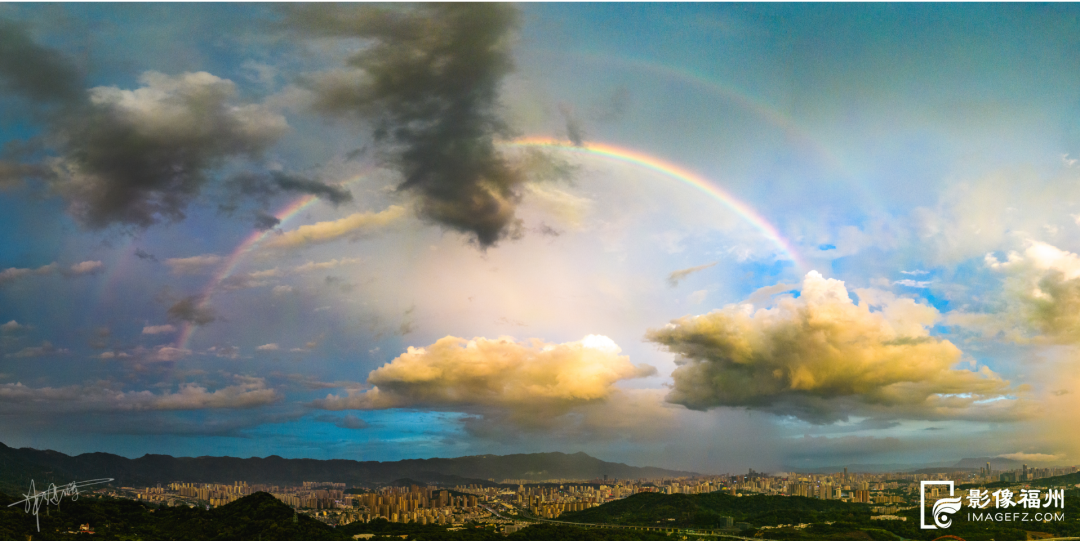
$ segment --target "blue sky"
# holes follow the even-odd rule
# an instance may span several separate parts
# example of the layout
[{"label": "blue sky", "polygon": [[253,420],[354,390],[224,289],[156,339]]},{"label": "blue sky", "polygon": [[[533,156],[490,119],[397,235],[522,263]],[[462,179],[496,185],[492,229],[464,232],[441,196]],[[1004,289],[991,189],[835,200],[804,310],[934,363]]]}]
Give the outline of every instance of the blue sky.
[{"label": "blue sky", "polygon": [[564,4],[414,7],[229,4],[0,5],[0,169],[0,408],[5,444],[80,453],[269,456],[378,460],[536,451],[583,451],[608,460],[717,472],[863,464],[946,464],[967,456],[1007,456],[1038,464],[1075,464],[1080,441],[1061,428],[1075,422],[1080,311],[1080,59],[1076,8],[1070,5]]}]

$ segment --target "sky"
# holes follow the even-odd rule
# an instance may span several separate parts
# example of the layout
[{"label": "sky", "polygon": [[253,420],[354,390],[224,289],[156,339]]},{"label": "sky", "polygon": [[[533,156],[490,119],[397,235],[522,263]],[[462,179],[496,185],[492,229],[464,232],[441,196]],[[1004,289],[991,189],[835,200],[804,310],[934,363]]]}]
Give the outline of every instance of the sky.
[{"label": "sky", "polygon": [[1067,4],[228,4],[2,4],[0,19],[0,442],[77,453],[263,456],[381,460],[555,451],[588,453],[605,460],[713,473],[873,465],[951,464],[964,457],[1005,457],[1040,467],[1080,463],[1080,271],[1080,8]]}]

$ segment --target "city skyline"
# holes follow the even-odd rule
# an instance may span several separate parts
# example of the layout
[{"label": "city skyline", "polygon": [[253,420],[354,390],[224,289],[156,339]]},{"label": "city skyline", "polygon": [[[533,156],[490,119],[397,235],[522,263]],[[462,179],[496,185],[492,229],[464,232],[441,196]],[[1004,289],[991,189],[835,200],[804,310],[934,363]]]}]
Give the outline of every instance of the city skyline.
[{"label": "city skyline", "polygon": [[993,457],[1045,468],[1080,464],[1080,439],[1069,429],[1076,417],[1080,298],[1080,11],[1073,5],[446,4],[428,5],[193,4],[2,4],[0,16],[0,444],[67,452],[379,460],[579,450],[607,461],[700,472],[790,471],[864,464],[915,466]]}]

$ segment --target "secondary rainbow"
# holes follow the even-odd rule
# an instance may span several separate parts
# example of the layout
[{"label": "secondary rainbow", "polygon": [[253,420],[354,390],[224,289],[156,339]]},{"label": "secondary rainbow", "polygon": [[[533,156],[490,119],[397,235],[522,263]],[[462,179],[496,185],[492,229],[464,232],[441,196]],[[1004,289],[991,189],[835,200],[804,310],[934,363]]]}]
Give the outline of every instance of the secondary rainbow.
[{"label": "secondary rainbow", "polygon": [[603,143],[591,142],[578,146],[566,141],[543,137],[531,137],[516,140],[509,144],[515,146],[546,147],[599,156],[643,167],[684,183],[720,202],[737,214],[771,241],[785,257],[793,261],[798,271],[803,272],[808,268],[797,252],[773,225],[759,214],[751,207],[735,198],[708,180],[694,173],[664,160],[635,150]]}]

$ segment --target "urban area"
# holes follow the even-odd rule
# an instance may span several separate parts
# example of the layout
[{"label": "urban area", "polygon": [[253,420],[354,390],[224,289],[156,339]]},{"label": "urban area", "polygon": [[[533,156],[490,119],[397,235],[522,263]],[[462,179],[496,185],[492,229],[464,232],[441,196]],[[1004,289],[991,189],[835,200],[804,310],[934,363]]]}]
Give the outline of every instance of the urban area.
[{"label": "urban area", "polygon": [[[875,520],[906,520],[894,513],[918,505],[920,481],[950,479],[957,484],[1020,483],[1076,472],[1077,468],[1023,468],[1007,471],[993,471],[989,464],[977,471],[944,471],[937,473],[850,473],[846,470],[827,474],[763,473],[751,470],[746,474],[646,480],[601,479],[583,480],[551,479],[542,482],[510,479],[492,481],[485,486],[474,484],[448,487],[412,485],[408,486],[350,487],[338,482],[305,482],[298,486],[253,485],[240,481],[229,484],[175,483],[153,487],[111,487],[92,491],[93,495],[141,500],[156,505],[217,507],[256,492],[266,492],[293,508],[296,515],[305,514],[330,525],[342,525],[379,519],[397,523],[438,524],[454,527],[474,523],[495,525],[501,532],[510,533],[535,522],[557,520],[566,512],[579,511],[643,492],[657,492],[667,494],[697,494],[721,491],[736,496],[756,495],[793,496],[871,504]],[[726,527],[745,530],[755,525],[729,522]],[[936,490],[928,495],[931,500],[939,496]]]}]

